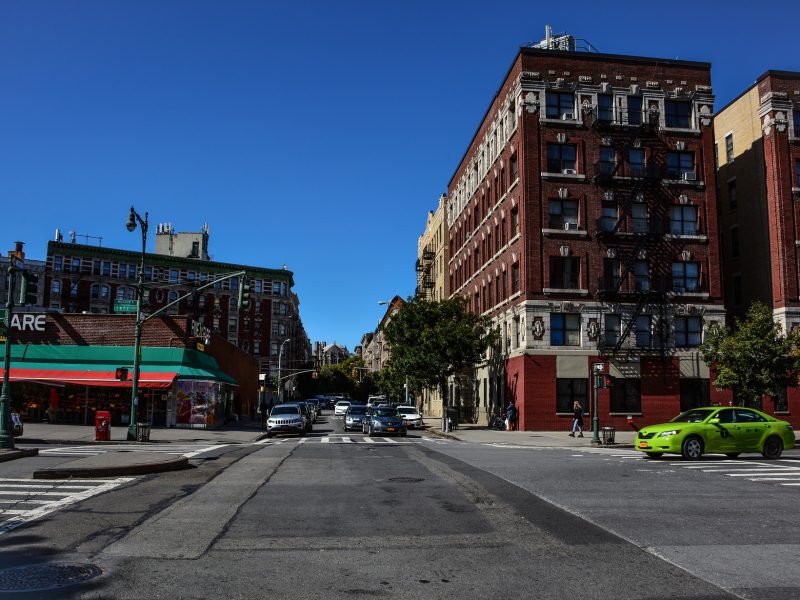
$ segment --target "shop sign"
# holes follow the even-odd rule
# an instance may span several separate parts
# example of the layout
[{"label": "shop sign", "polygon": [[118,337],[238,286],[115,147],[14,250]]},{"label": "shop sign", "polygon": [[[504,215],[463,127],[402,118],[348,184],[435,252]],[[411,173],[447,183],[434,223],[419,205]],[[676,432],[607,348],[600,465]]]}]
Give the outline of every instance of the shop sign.
[{"label": "shop sign", "polygon": [[10,323],[10,328],[21,331],[34,331],[45,332],[46,314],[39,313],[37,314],[13,314]]}]

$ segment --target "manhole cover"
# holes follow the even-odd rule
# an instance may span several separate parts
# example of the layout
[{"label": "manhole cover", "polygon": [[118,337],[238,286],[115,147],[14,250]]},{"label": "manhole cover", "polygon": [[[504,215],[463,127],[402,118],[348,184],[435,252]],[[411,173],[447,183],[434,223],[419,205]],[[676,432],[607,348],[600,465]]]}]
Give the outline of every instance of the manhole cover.
[{"label": "manhole cover", "polygon": [[424,481],[424,478],[406,477],[394,477],[387,480],[393,482],[406,483],[414,483]]},{"label": "manhole cover", "polygon": [[27,592],[53,590],[84,582],[101,575],[103,571],[100,567],[91,564],[43,563],[0,570],[0,592],[21,591]]}]

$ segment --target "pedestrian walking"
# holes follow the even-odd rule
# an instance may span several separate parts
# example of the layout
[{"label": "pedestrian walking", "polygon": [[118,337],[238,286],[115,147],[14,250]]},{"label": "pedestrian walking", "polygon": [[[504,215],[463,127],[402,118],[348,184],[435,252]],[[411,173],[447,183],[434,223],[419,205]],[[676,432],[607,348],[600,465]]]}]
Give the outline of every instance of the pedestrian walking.
[{"label": "pedestrian walking", "polygon": [[584,410],[580,402],[576,400],[573,405],[573,420],[571,433],[568,435],[574,438],[577,431],[579,437],[583,437],[583,420]]},{"label": "pedestrian walking", "polygon": [[517,413],[516,408],[513,402],[510,400],[506,408],[506,420],[507,430],[511,431],[515,430],[516,426],[516,419]]}]

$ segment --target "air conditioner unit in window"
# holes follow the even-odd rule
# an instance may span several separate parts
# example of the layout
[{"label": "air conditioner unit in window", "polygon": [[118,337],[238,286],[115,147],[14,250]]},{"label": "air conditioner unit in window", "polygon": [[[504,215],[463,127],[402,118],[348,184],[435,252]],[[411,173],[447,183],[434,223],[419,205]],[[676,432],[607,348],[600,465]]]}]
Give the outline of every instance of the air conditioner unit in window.
[{"label": "air conditioner unit in window", "polygon": [[562,172],[564,174],[570,175],[574,175],[576,174],[576,170],[567,168],[568,169],[563,169]]},{"label": "air conditioner unit in window", "polygon": [[564,120],[574,120],[574,114],[570,112],[566,112],[561,114],[561,119]]},{"label": "air conditioner unit in window", "polygon": [[684,172],[682,173],[681,174],[681,180],[684,181],[691,181],[693,182],[697,180],[697,176],[695,172]]},{"label": "air conditioner unit in window", "polygon": [[568,231],[571,230],[578,230],[578,223],[566,222],[564,224],[564,229]]}]

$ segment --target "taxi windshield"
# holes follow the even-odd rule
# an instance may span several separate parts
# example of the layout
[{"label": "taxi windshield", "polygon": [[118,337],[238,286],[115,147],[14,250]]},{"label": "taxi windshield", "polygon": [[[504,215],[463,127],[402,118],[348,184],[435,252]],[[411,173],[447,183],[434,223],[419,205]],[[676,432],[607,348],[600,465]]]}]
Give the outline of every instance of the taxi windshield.
[{"label": "taxi windshield", "polygon": [[672,419],[670,422],[674,422],[697,423],[702,422],[716,409],[694,409],[683,413]]}]

